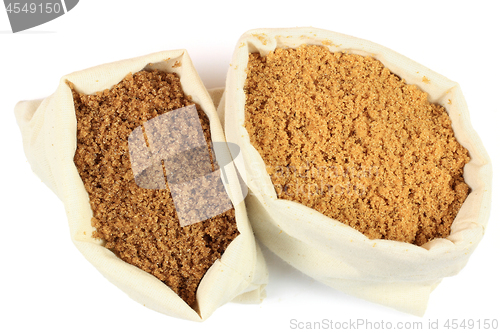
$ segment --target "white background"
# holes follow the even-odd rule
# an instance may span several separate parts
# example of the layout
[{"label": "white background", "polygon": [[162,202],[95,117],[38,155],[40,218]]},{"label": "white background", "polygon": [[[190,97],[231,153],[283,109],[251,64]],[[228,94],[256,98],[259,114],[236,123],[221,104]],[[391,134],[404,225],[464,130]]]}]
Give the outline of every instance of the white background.
[{"label": "white background", "polygon": [[311,26],[326,29],[370,40],[395,50],[459,83],[468,103],[471,119],[493,161],[494,173],[499,174],[500,112],[500,86],[498,2],[474,1],[462,6],[459,1],[384,2],[310,1],[277,3],[270,1],[223,2],[211,1],[108,1],[86,0],[62,17],[24,32],[12,34],[6,12],[0,6],[0,45],[1,51],[0,98],[2,155],[0,164],[2,179],[0,251],[1,258],[0,291],[0,332],[72,331],[77,332],[102,332],[233,331],[242,332],[267,331],[278,332],[291,330],[290,321],[319,321],[323,320],[344,321],[363,319],[375,322],[423,322],[424,332],[429,322],[438,320],[441,329],[447,319],[491,319],[500,320],[500,277],[498,272],[500,244],[499,180],[494,178],[492,212],[484,238],[466,266],[457,276],[446,278],[432,294],[426,314],[421,318],[405,314],[343,294],[319,283],[292,268],[264,249],[270,273],[267,297],[260,305],[225,304],[204,323],[194,323],[161,315],[135,302],[104,278],[83,257],[71,243],[63,204],[32,172],[23,152],[20,133],[13,114],[14,105],[21,100],[41,98],[53,93],[63,75],[99,64],[170,49],[186,48],[207,88],[223,86],[233,50],[240,35],[251,28]]}]

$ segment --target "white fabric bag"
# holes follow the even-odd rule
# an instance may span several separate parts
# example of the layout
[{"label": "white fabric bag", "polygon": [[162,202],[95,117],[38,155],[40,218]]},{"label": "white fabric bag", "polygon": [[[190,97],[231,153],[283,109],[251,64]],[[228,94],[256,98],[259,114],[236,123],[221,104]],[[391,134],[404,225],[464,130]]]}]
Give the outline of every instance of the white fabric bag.
[{"label": "white fabric bag", "polygon": [[[299,270],[324,283],[346,293],[416,315],[424,315],[430,293],[444,277],[455,275],[463,268],[482,237],[487,223],[491,202],[491,162],[477,134],[472,128],[466,103],[458,84],[387,48],[368,41],[324,30],[312,28],[293,28],[289,29],[258,29],[249,31],[241,37],[236,46],[227,78],[225,91],[218,112],[225,115],[225,129],[227,141],[238,144],[243,158],[235,163],[250,189],[246,200],[249,217],[258,239],[281,258]],[[295,48],[303,44],[324,45],[332,52],[344,51],[350,53],[373,57],[381,62],[392,72],[428,93],[430,102],[444,104],[450,116],[457,140],[470,152],[471,160],[464,168],[464,179],[472,190],[462,207],[452,226],[450,236],[444,239],[435,239],[421,246],[387,240],[371,240],[351,227],[296,202],[278,199],[263,160],[256,149],[251,145],[248,133],[244,126],[245,116],[245,94],[244,89],[249,53],[259,52],[262,57],[277,48]]]},{"label": "white fabric bag", "polygon": [[[230,244],[220,259],[215,262],[206,273],[200,283],[197,291],[198,313],[186,304],[176,293],[155,277],[119,259],[114,253],[102,246],[102,242],[91,237],[93,229],[91,222],[92,213],[87,192],[73,162],[76,146],[76,119],[72,93],[66,80],[73,83],[76,90],[82,93],[90,94],[110,88],[121,81],[127,74],[137,72],[145,68],[178,73],[184,92],[192,97],[192,101],[200,105],[209,118],[212,142],[225,142],[223,131],[212,100],[196,72],[189,56],[185,50],[175,50],[156,53],[140,57],[103,65],[77,72],[62,77],[55,93],[44,100],[20,102],[15,109],[16,118],[22,134],[25,153],[33,170],[41,179],[64,203],[69,223],[71,239],[82,254],[110,281],[128,294],[133,299],[149,308],[168,315],[195,321],[202,321],[209,317],[215,309],[229,301],[259,303],[265,295],[264,289],[268,275],[264,260],[253,234],[243,202],[234,201],[237,226],[240,233]],[[225,188],[232,199],[240,189],[234,167],[225,170],[231,184]],[[220,150],[214,149],[218,160],[230,155],[219,146]]]}]

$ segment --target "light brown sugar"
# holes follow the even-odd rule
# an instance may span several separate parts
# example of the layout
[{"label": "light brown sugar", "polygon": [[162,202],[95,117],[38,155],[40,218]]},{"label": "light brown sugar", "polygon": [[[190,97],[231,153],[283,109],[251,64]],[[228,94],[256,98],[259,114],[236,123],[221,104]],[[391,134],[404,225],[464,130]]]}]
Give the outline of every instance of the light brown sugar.
[{"label": "light brown sugar", "polygon": [[252,144],[257,149],[264,161],[279,198],[296,201],[351,226],[372,239],[388,239],[421,245],[435,238],[448,236],[452,222],[470,191],[463,178],[463,166],[470,160],[466,149],[457,142],[445,107],[429,102],[426,93],[393,74],[378,61],[370,57],[343,53],[332,53],[324,46],[302,46],[296,49],[277,49],[265,56],[254,53],[249,55],[245,91],[246,95],[245,124]]}]

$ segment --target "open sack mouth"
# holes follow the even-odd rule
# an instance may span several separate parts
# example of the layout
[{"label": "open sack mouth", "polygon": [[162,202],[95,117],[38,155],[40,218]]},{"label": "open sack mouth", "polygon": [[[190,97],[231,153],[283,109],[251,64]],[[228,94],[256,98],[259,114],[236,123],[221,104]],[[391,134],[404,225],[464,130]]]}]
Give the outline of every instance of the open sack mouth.
[{"label": "open sack mouth", "polygon": [[230,301],[257,303],[264,297],[268,274],[263,257],[257,246],[248,220],[244,203],[245,190],[240,183],[230,155],[238,150],[226,142],[211,96],[202,84],[186,51],[175,49],[99,66],[64,76],[55,94],[43,101],[18,103],[16,111],[25,142],[26,153],[34,170],[57,194],[66,205],[72,240],[85,257],[107,278],[140,303],[162,313],[195,321],[204,321],[218,307]]},{"label": "open sack mouth", "polygon": [[221,181],[219,172],[215,172],[215,157],[210,148],[211,138],[208,118],[201,108],[196,108],[183,92],[178,75],[157,71],[141,71],[127,77],[109,90],[91,95],[80,94],[72,87],[78,127],[75,164],[88,192],[93,213],[92,226],[97,229],[92,236],[105,241],[105,246],[123,260],[155,276],[177,293],[192,308],[196,308],[196,290],[202,278],[210,266],[220,258],[230,243],[239,233],[236,226],[234,209]]},{"label": "open sack mouth", "polygon": [[[255,29],[244,34],[237,43],[226,83],[225,104],[219,106],[219,113],[225,113],[226,139],[241,146],[243,161],[235,164],[246,173],[250,193],[246,200],[250,218],[258,239],[275,253],[296,268],[322,282],[347,293],[418,315],[423,315],[430,293],[443,277],[456,274],[465,264],[483,234],[490,205],[491,165],[483,146],[471,126],[464,98],[457,84],[393,51],[368,41],[316,28],[292,28],[288,29]],[[413,304],[402,302],[409,297],[415,300]]]}]

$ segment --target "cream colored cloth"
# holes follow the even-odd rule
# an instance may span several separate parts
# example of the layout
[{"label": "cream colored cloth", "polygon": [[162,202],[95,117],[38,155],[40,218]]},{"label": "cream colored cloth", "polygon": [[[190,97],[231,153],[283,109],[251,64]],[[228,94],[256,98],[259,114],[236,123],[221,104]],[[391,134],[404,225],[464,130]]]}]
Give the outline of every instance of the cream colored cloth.
[{"label": "cream colored cloth", "polygon": [[[243,164],[237,160],[236,164],[251,191],[246,200],[250,219],[258,239],[280,257],[299,270],[324,283],[346,293],[416,315],[424,315],[430,293],[444,277],[455,275],[463,268],[483,235],[490,211],[492,170],[490,160],[477,134],[472,128],[466,103],[458,84],[389,49],[368,41],[324,30],[309,28],[292,28],[288,29],[257,29],[245,33],[237,43],[227,77],[225,92],[218,110],[219,115],[225,114],[225,129],[227,141],[240,145]],[[295,48],[303,44],[325,45],[333,52],[342,51],[377,58],[394,73],[428,93],[430,102],[443,104],[449,113],[457,140],[470,151],[471,160],[464,168],[465,180],[472,190],[452,225],[451,234],[445,239],[436,239],[420,247],[410,244],[386,240],[371,240],[352,228],[298,203],[278,199],[262,158],[250,142],[249,136],[244,126],[245,110],[245,98],[244,87],[249,53],[258,52],[263,56],[277,48]]]},{"label": "cream colored cloth", "polygon": [[[25,153],[33,170],[49,188],[53,190],[65,205],[70,229],[71,239],[84,256],[110,281],[128,294],[131,298],[152,309],[165,314],[194,321],[201,321],[209,317],[216,308],[232,300],[242,302],[260,302],[265,295],[264,287],[267,282],[267,269],[262,255],[256,243],[248,219],[244,203],[235,204],[237,226],[240,233],[230,244],[221,258],[214,263],[201,280],[197,293],[199,314],[191,308],[175,293],[155,277],[119,259],[109,250],[102,246],[102,242],[91,237],[93,229],[91,223],[92,213],[87,192],[73,162],[76,145],[76,119],[72,93],[66,81],[71,81],[80,93],[90,94],[110,88],[122,80],[127,74],[139,71],[146,67],[177,73],[186,94],[191,96],[193,101],[199,104],[210,120],[211,135],[214,142],[225,142],[223,131],[215,108],[209,95],[195,70],[190,58],[185,50],[175,50],[155,53],[145,56],[103,65],[64,76],[54,94],[43,100],[20,102],[15,109],[16,118],[22,134]],[[231,198],[235,197],[234,193],[240,190],[234,167],[225,169],[231,184],[226,187]],[[221,150],[215,152],[218,159],[230,154]]]}]

